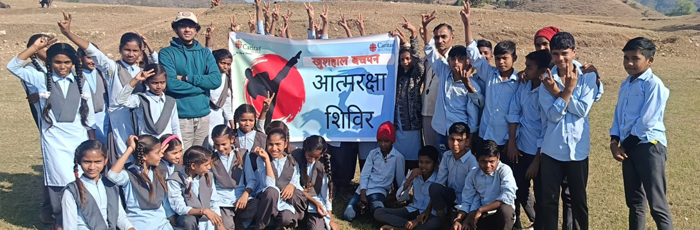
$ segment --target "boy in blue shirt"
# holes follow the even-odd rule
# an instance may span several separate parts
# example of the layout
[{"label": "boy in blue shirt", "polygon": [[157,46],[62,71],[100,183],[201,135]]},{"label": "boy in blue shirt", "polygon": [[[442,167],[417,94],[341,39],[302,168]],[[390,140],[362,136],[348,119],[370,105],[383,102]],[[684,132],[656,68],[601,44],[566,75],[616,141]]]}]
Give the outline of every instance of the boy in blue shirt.
[{"label": "boy in blue shirt", "polygon": [[477,77],[484,81],[485,87],[485,105],[479,127],[479,136],[483,141],[490,140],[495,141],[502,153],[505,148],[508,138],[509,127],[506,118],[510,102],[518,88],[518,77],[513,65],[517,59],[516,50],[516,45],[511,41],[501,41],[495,47],[493,53],[496,67],[490,65],[488,61],[482,56],[472,35],[470,23],[471,18],[469,10],[469,5],[466,0],[464,3],[464,9],[461,13],[462,21],[464,25],[467,48],[467,52],[472,66],[478,71]]},{"label": "boy in blue shirt", "polygon": [[653,42],[647,38],[639,37],[631,40],[624,46],[624,68],[630,76],[623,82],[620,89],[612,126],[610,130],[611,140],[610,148],[614,159],[622,163],[624,186],[626,200],[629,211],[629,229],[634,230],[646,229],[645,223],[646,199],[649,203],[651,214],[659,230],[667,230],[674,229],[666,195],[666,184],[665,165],[667,158],[667,143],[663,119],[665,107],[669,96],[669,91],[664,85],[660,78],[653,73],[650,67],[653,62],[656,48]]},{"label": "boy in blue shirt", "polygon": [[553,76],[544,78],[539,89],[539,99],[540,105],[545,113],[545,132],[541,149],[541,161],[540,168],[542,172],[540,177],[542,193],[541,208],[536,224],[538,229],[557,229],[559,200],[562,179],[566,177],[570,189],[573,225],[578,225],[580,229],[588,229],[588,212],[586,192],[589,165],[588,158],[590,151],[590,130],[588,116],[598,89],[594,73],[583,74],[573,63],[577,51],[574,38],[570,33],[560,32],[552,38],[550,46],[552,58],[555,66],[551,71]]},{"label": "boy in blue shirt", "polygon": [[497,145],[494,141],[486,141],[475,155],[478,160],[479,169],[472,170],[466,178],[462,195],[462,203],[457,216],[453,222],[453,229],[494,230],[512,230],[515,217],[514,211],[515,193],[517,188],[513,174],[509,166],[500,162],[500,152]]}]

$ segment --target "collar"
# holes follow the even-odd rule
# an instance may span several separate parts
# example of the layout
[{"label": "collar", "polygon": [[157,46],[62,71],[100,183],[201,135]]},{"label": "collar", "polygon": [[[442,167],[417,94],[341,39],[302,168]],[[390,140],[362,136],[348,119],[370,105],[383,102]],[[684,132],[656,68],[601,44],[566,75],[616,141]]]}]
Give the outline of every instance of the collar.
[{"label": "collar", "polygon": [[270,160],[278,162],[285,161],[286,161],[287,157],[287,154],[283,152],[282,155],[284,156],[280,158],[274,158]]},{"label": "collar", "polygon": [[163,164],[167,167],[172,167],[175,165],[163,159],[161,159],[161,164]]},{"label": "collar", "polygon": [[97,185],[102,182],[101,177],[100,175],[100,178],[95,182],[94,180],[87,178],[83,173],[80,178],[83,182],[92,184]]},{"label": "collar", "polygon": [[[422,182],[426,183],[427,182],[434,182],[437,178],[437,173],[438,175],[437,171],[434,171],[431,175],[427,180],[423,180],[422,174],[421,176],[418,176],[418,180],[419,178]],[[419,169],[418,167],[417,169]]]},{"label": "collar", "polygon": [[72,72],[72,70],[67,77],[63,78],[62,78],[55,73],[52,73],[52,78],[53,82],[56,82],[60,80],[65,79],[70,80],[71,83],[75,81],[75,78]]},{"label": "collar", "polygon": [[238,134],[239,137],[250,138],[254,138],[256,134],[256,130],[252,130],[252,131],[246,134],[244,134],[239,130],[237,130]]},{"label": "collar", "polygon": [[132,65],[127,64],[127,63],[122,60],[120,60],[120,63],[125,67],[131,67],[131,70],[138,70],[136,69],[140,68],[138,64],[139,63],[136,63]]},{"label": "collar", "polygon": [[[653,75],[651,68],[648,68],[647,70],[638,77],[634,80],[636,81],[639,80],[646,81],[650,79]],[[627,80],[629,83],[629,79],[633,78],[631,77],[633,76],[629,76]]]},{"label": "collar", "polygon": [[501,81],[498,83],[505,82],[517,82],[518,80],[517,70],[514,68],[513,67],[513,72],[510,76],[506,81],[501,80],[501,76],[499,71],[496,71],[496,73]]},{"label": "collar", "polygon": [[164,93],[160,96],[158,96],[149,91],[146,91],[146,95],[153,98],[159,99],[161,99],[157,101],[163,101],[164,103],[165,99],[165,95]]},{"label": "collar", "polygon": [[[460,159],[459,157],[459,161],[463,162],[461,163],[466,163],[466,162],[471,154],[471,150],[470,149],[466,149],[467,151]],[[454,159],[454,153],[452,151],[448,150],[447,153],[448,154],[450,158]]]},{"label": "collar", "polygon": [[497,172],[503,167],[503,164],[499,159],[498,164],[498,165],[496,169],[493,173],[489,174],[485,173],[484,171],[479,168],[478,169],[481,176],[494,177]]}]

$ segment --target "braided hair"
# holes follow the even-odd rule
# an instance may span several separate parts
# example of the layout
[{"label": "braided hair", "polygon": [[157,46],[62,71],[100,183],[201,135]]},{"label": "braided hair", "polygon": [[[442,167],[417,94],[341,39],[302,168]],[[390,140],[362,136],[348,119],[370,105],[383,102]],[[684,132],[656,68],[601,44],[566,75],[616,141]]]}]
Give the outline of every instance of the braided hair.
[{"label": "braided hair", "polygon": [[[306,152],[317,151],[321,151],[321,156],[318,161],[323,164],[324,168],[324,173],[326,174],[328,181],[328,187],[329,191],[333,191],[332,175],[330,163],[330,155],[328,151],[328,147],[327,143],[323,137],[316,135],[312,135],[304,140],[303,145],[303,151]],[[306,183],[306,188],[309,189],[314,187],[314,184],[312,184],[308,174],[309,173],[303,173],[303,176]],[[332,199],[332,192],[329,193],[329,198]],[[309,170],[305,168],[301,171],[306,172]],[[305,165],[308,167],[308,164]]]},{"label": "braided hair", "polygon": [[[79,92],[82,96],[83,74],[79,59],[74,48],[68,44],[64,43],[56,43],[47,50],[47,58],[46,65],[47,69],[46,76],[46,85],[47,91],[51,92],[53,71],[51,67],[52,60],[58,55],[65,55],[70,59],[75,69],[75,79],[78,85]],[[89,108],[87,104],[87,100],[81,97],[79,112],[81,119],[81,124],[86,127],[90,127],[87,124],[87,119]],[[53,126],[53,122],[50,117],[51,105],[50,100],[46,100],[46,104],[42,112],[42,117],[49,126]]]},{"label": "braided hair", "polygon": [[79,145],[76,149],[74,155],[74,165],[73,169],[75,174],[75,181],[78,188],[79,195],[80,199],[80,204],[83,208],[86,202],[85,191],[85,187],[82,181],[79,177],[79,170],[78,168],[82,160],[86,153],[93,150],[98,152],[107,160],[107,149],[105,145],[101,142],[97,140],[86,140]]},{"label": "braided hair", "polygon": [[[214,50],[212,53],[215,58],[215,60],[217,63],[222,60],[225,59],[233,59],[233,57],[229,50],[225,49],[217,49],[219,50]],[[231,82],[231,73],[232,72],[228,71],[223,74],[226,74],[226,81]],[[229,87],[229,92],[231,96],[231,99],[233,99],[233,87]]]},{"label": "braided hair", "polygon": [[143,181],[151,188],[149,192],[149,200],[153,201],[155,199],[154,186],[148,176],[148,170],[153,171],[154,177],[167,193],[167,186],[165,182],[165,177],[161,175],[160,170],[153,170],[155,167],[151,165],[148,165],[144,158],[149,154],[155,151],[160,151],[161,144],[159,140],[153,136],[149,135],[140,135],[138,138],[138,142],[136,148],[134,152],[135,153],[134,157],[137,162],[137,166],[144,168],[139,175],[140,175]]},{"label": "braided hair", "polygon": [[[212,151],[201,146],[193,146],[185,151],[183,158],[185,172],[188,177],[193,177],[197,175],[190,175],[195,172],[191,172],[191,165],[193,164],[196,166],[209,162],[212,158],[213,153]],[[191,197],[192,182],[184,182],[187,183],[185,192],[188,196],[188,198]],[[203,177],[205,177],[207,186],[211,187],[212,183],[207,172]]]},{"label": "braided hair", "polygon": [[[256,108],[249,104],[241,104],[234,112],[234,125],[235,125],[234,129],[238,130],[238,123],[240,120],[243,114],[249,113],[253,114],[254,118],[254,124],[257,124],[258,121]],[[258,131],[256,132],[261,132],[261,130],[258,130],[257,125],[254,125],[252,129]]]},{"label": "braided hair", "polygon": [[[37,59],[39,59],[38,55],[35,53],[30,56],[31,63],[36,70],[43,73],[46,73],[39,63]],[[31,47],[38,39],[50,36],[43,34],[35,34],[30,37],[27,44],[27,48]]]},{"label": "braided hair", "polygon": [[288,127],[284,122],[277,120],[269,123],[265,128],[266,133],[269,133],[270,130],[277,128],[283,129],[285,132],[286,137],[285,139],[288,144],[286,151],[288,153],[290,153],[292,150],[292,146],[289,144],[290,140],[290,135]]},{"label": "braided hair", "polygon": [[[238,136],[237,132],[226,125],[222,124],[214,127],[212,130],[211,136],[212,140],[216,138],[222,137],[226,137],[229,141],[231,141],[232,148],[232,152],[235,156],[237,160],[236,166],[239,165],[243,165],[243,162],[242,155],[236,152],[234,148],[235,148],[234,143],[236,140]],[[212,159],[215,161],[221,160],[218,154],[212,154]]]},{"label": "braided hair", "polygon": [[[132,42],[136,42],[138,46],[141,50],[141,54],[143,63],[143,66],[150,64],[148,56],[143,56],[144,54],[144,43],[140,36],[138,34],[131,32],[127,32],[122,35],[120,41],[119,49],[120,53],[124,46],[128,43]],[[130,65],[135,63],[129,63],[127,63],[130,64]]]}]

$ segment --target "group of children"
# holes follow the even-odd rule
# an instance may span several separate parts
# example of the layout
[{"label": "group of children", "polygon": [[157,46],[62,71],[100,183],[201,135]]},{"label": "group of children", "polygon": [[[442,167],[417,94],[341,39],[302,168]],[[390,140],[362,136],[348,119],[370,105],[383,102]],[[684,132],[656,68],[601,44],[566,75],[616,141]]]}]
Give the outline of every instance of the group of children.
[{"label": "group of children", "polygon": [[[232,104],[231,53],[223,48],[211,52],[222,74],[220,87],[211,90],[208,146],[188,146],[181,140],[176,99],[166,94],[168,75],[142,34],[124,33],[119,46],[121,61],[112,61],[95,46],[70,31],[72,16],[65,13],[59,29],[79,50],[48,35],[38,34],[30,38],[26,49],[8,63],[8,70],[21,79],[41,136],[45,185],[40,219],[61,229],[233,229],[283,227],[314,229],[339,229],[331,217],[334,189],[331,168],[331,144],[319,136],[308,136],[298,149],[290,143],[287,125],[267,117],[273,95],[268,97],[261,113],[248,103],[236,107]],[[558,229],[559,195],[564,202],[564,228],[588,229],[588,210],[586,193],[590,147],[589,111],[602,94],[602,84],[595,67],[575,62],[576,47],[573,35],[550,26],[538,31],[534,39],[535,51],[526,55],[525,70],[517,73],[512,66],[517,59],[515,42],[501,41],[492,49],[490,42],[473,40],[470,7],[466,0],[461,14],[467,46],[453,45],[454,35],[451,25],[441,24],[434,28],[432,39],[427,31],[419,31],[424,43],[425,63],[417,53],[417,29],[404,19],[403,27],[412,33],[409,40],[399,31],[390,32],[401,40],[399,91],[395,121],[382,123],[377,130],[377,148],[368,152],[362,165],[359,186],[343,211],[342,219],[350,221],[364,214],[384,224],[383,229],[525,229],[520,220],[521,205],[535,229]],[[674,229],[665,192],[666,141],[663,115],[669,91],[651,71],[656,46],[647,38],[632,38],[623,49],[625,69],[630,76],[621,86],[610,135],[613,159],[621,161],[631,229],[644,229],[647,200],[658,229]],[[438,141],[421,146],[420,88],[424,65],[429,65],[439,81],[435,115],[430,123]],[[327,9],[321,15],[323,24],[314,28],[313,8],[309,3],[309,39],[327,38]],[[275,16],[270,25],[260,19],[260,1],[256,1],[257,30],[251,21],[251,30],[266,35],[273,31],[278,9],[265,8]],[[398,208],[385,208],[388,195],[409,205]],[[422,15],[422,29],[436,18],[435,12]],[[210,51],[212,27],[205,36]],[[530,194],[531,181],[535,197]]]}]

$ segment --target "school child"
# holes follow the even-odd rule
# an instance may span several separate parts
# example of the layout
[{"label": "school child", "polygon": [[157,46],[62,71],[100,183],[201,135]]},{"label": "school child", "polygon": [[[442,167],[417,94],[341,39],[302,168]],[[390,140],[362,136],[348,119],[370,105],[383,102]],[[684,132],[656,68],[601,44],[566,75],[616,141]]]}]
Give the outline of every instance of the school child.
[{"label": "school child", "polygon": [[[77,229],[81,230],[98,229],[118,229],[132,230],[134,229],[125,212],[119,194],[120,189],[117,185],[103,177],[102,173],[107,162],[107,150],[105,145],[97,140],[87,140],[79,145],[75,152],[75,159],[74,172],[76,177],[75,181],[68,184],[63,191],[61,203],[62,221],[63,229]],[[78,178],[79,172],[79,166],[82,170],[82,175]]]},{"label": "school child", "polygon": [[404,172],[405,162],[403,155],[392,146],[395,141],[395,126],[388,121],[381,124],[377,130],[377,143],[379,147],[370,151],[364,166],[361,171],[358,188],[346,207],[343,216],[345,220],[352,221],[356,216],[361,215],[367,211],[369,215],[373,217],[376,209],[384,207],[384,202],[388,193],[392,188],[394,180],[399,185],[405,178]]},{"label": "school child", "polygon": [[674,229],[666,195],[666,183],[665,166],[667,158],[667,147],[666,131],[663,120],[666,103],[670,93],[659,77],[652,72],[651,66],[654,60],[656,47],[650,39],[638,37],[627,42],[623,49],[624,55],[623,65],[629,76],[622,84],[620,89],[612,126],[610,130],[611,140],[610,148],[614,159],[622,162],[625,196],[629,210],[629,229],[646,229],[645,221],[646,205],[643,201],[647,199],[651,214],[656,224],[657,229],[664,230]]},{"label": "school child", "polygon": [[[38,89],[34,86],[22,80],[21,79],[21,83],[25,91],[26,95],[33,118],[40,132],[40,116],[41,106],[39,102],[39,98]],[[36,51],[34,54],[30,55],[30,64],[25,65],[24,69],[25,68],[36,70],[45,73],[47,72],[46,67],[44,64],[46,60],[46,51],[49,47],[45,47]],[[35,34],[30,37],[27,44],[26,48],[30,48],[39,38],[46,37],[50,36],[43,34]]]},{"label": "school child", "polygon": [[437,167],[439,156],[438,150],[432,146],[425,146],[419,150],[419,167],[410,171],[396,193],[397,201],[410,201],[409,191],[413,190],[413,197],[412,201],[407,207],[397,208],[381,208],[376,210],[374,217],[377,221],[388,224],[381,227],[381,230],[406,229],[421,230],[440,229],[441,224],[436,212],[429,206],[430,202],[429,191],[430,185],[436,181],[437,177]]},{"label": "school child", "polygon": [[[64,20],[59,23],[61,33],[85,52],[87,56],[91,57],[98,69],[104,73],[109,87],[108,94],[110,97],[108,102],[109,106],[108,113],[110,118],[110,124],[112,131],[107,143],[110,157],[109,164],[115,163],[122,153],[126,152],[127,147],[126,143],[128,136],[137,134],[135,127],[136,125],[130,109],[123,106],[119,106],[116,100],[122,90],[129,85],[131,80],[139,74],[142,70],[138,62],[142,55],[144,45],[140,35],[130,32],[123,34],[120,40],[119,51],[122,59],[118,61],[112,60],[92,44],[72,32],[71,27],[72,15],[63,12]],[[147,88],[142,84],[138,84],[134,86],[133,93],[138,93],[145,92]]]},{"label": "school child", "polygon": [[259,200],[253,199],[255,196],[254,192],[256,180],[250,159],[251,153],[246,149],[236,148],[237,136],[237,132],[233,129],[224,124],[214,126],[211,136],[214,143],[213,147],[215,151],[213,158],[214,162],[211,170],[213,174],[217,192],[220,199],[219,205],[224,227],[227,229],[234,229],[245,227],[244,221],[248,224],[253,220]]},{"label": "school child", "polygon": [[161,172],[162,175],[170,175],[176,171],[183,169],[182,161],[183,155],[182,142],[177,135],[169,134],[164,134],[159,139],[162,147],[167,149],[162,150],[164,153],[161,162],[158,166],[158,168]]},{"label": "school child", "polygon": [[186,150],[183,156],[183,165],[184,169],[177,171],[170,175],[167,180],[168,192],[168,200],[174,212],[178,215],[176,227],[188,230],[206,230],[225,229],[220,214],[219,204],[220,200],[214,181],[211,169],[213,152],[201,146],[193,146]]},{"label": "school child", "polygon": [[[176,100],[169,96],[165,95],[166,83],[166,73],[164,68],[157,64],[149,64],[144,70],[132,79],[118,94],[116,101],[117,105],[128,108],[133,109],[136,119],[136,129],[139,134],[144,135],[150,135],[158,137],[167,134],[181,135],[180,130]],[[139,93],[133,94],[135,86],[142,83],[140,82],[145,82],[148,87],[148,91],[144,93]]]},{"label": "school child", "polygon": [[[478,47],[480,53],[489,64],[494,60],[493,47],[492,43],[487,40],[483,39],[479,39],[481,40],[477,40],[477,49]],[[481,94],[485,94],[485,89],[486,87],[485,82],[480,78],[476,77],[472,79],[479,85],[483,92]],[[481,108],[480,112],[482,112],[483,108]],[[480,73],[475,73],[478,74]]]},{"label": "school child", "polygon": [[108,101],[109,101],[107,80],[101,70],[97,69],[94,61],[90,57],[86,55],[84,50],[78,49],[77,55],[81,59],[83,74],[85,77],[87,84],[90,88],[91,97],[93,102],[94,114],[96,125],[95,134],[96,132],[96,139],[106,144],[107,142],[107,134],[110,130],[108,113],[107,111],[109,106]]},{"label": "school child", "polygon": [[573,222],[578,224],[580,229],[588,229],[588,210],[586,198],[586,190],[588,174],[588,158],[590,151],[590,128],[588,117],[594,98],[597,93],[596,78],[594,73],[583,74],[581,70],[571,63],[576,54],[575,40],[571,34],[562,31],[553,37],[550,44],[553,62],[557,65],[551,70],[552,76],[544,79],[542,85],[539,89],[539,99],[540,105],[545,113],[545,132],[541,148],[541,161],[540,165],[542,186],[541,210],[536,224],[544,229],[557,229],[558,217],[559,195],[563,178],[566,177],[570,192]]},{"label": "school child", "polygon": [[280,128],[284,130],[286,132],[287,136],[287,142],[289,142],[288,149],[287,147],[287,152],[291,152],[299,148],[299,147],[296,146],[303,146],[303,142],[290,142],[290,135],[288,126],[282,121],[276,120],[278,121],[273,121],[268,124],[265,128],[266,132],[271,130],[275,128]]},{"label": "school child", "polygon": [[520,85],[510,104],[507,119],[509,123],[509,136],[507,154],[500,160],[512,168],[518,189],[516,194],[515,207],[516,220],[514,225],[518,229],[522,228],[520,217],[521,204],[531,224],[535,222],[535,216],[539,203],[534,200],[529,191],[531,179],[535,178],[534,193],[540,193],[538,177],[540,157],[540,149],[544,132],[543,127],[545,114],[539,104],[539,93],[538,88],[541,84],[541,79],[547,76],[549,70],[548,67],[552,57],[549,52],[544,50],[532,52],[526,56],[525,69],[522,76],[527,79],[526,83]]},{"label": "school child", "polygon": [[267,137],[263,131],[257,128],[256,110],[252,105],[246,104],[241,104],[234,112],[234,124],[233,128],[237,130],[238,142],[239,146],[235,146],[238,148],[242,148],[251,151],[258,147],[265,147]]},{"label": "school child", "polygon": [[299,166],[290,153],[287,152],[288,147],[287,132],[280,128],[276,128],[269,131],[267,137],[267,152],[258,146],[253,150],[258,157],[256,161],[258,166],[256,173],[258,184],[258,198],[260,200],[256,216],[256,229],[262,229],[268,226],[274,218],[274,226],[278,228],[287,227],[297,228],[298,222],[304,219],[304,214],[307,209],[307,199],[303,192],[304,188],[300,184],[300,177]]},{"label": "school child", "polygon": [[303,188],[304,193],[309,203],[305,220],[306,228],[312,230],[325,230],[338,229],[338,227],[331,219],[332,211],[333,187],[330,157],[328,150],[328,145],[322,136],[312,135],[304,140],[302,149],[297,149],[291,153],[295,160],[299,165],[300,173],[300,183]]},{"label": "school child", "polygon": [[422,124],[421,111],[422,107],[421,90],[424,80],[422,76],[423,70],[423,64],[418,53],[418,31],[412,24],[405,20],[401,23],[411,34],[410,38],[406,38],[401,31],[392,31],[389,35],[398,36],[402,47],[399,52],[399,68],[396,85],[396,95],[394,119],[396,126],[396,139],[395,148],[404,155],[406,162],[405,169],[412,169],[418,167],[418,151],[422,145],[422,137],[421,132]]},{"label": "school child", "polygon": [[478,167],[477,162],[470,148],[469,129],[468,125],[462,122],[457,122],[450,127],[448,141],[450,149],[442,154],[436,181],[429,187],[430,205],[440,219],[441,223],[446,224],[456,214],[456,210],[459,209],[463,201],[462,194],[463,193],[464,181],[469,172]]},{"label": "school child", "polygon": [[[174,230],[168,219],[173,211],[170,207],[167,196],[168,190],[165,180],[166,176],[162,174],[158,167],[161,162],[163,151],[168,146],[162,146],[158,139],[150,135],[132,136],[129,137],[127,144],[129,146],[119,159],[112,167],[108,173],[107,178],[116,184],[122,187],[125,199],[126,210],[128,219],[133,225],[135,229],[145,229]],[[124,170],[128,159],[131,158],[132,152],[134,162]]]},{"label": "school child", "polygon": [[460,229],[464,228],[478,230],[513,230],[514,214],[514,207],[515,193],[517,188],[513,174],[509,166],[500,162],[500,151],[497,144],[493,141],[485,141],[481,148],[476,154],[479,164],[479,169],[472,170],[466,178],[464,188],[462,203],[459,213],[454,220],[453,229]]},{"label": "school child", "polygon": [[[76,179],[70,167],[74,162],[74,152],[78,145],[89,138],[93,140],[95,135],[93,128],[95,124],[91,98],[87,92],[88,88],[84,87],[84,80],[79,59],[74,48],[64,43],[53,44],[57,38],[41,37],[35,43],[12,59],[7,65],[7,69],[21,80],[36,88],[40,96],[40,104],[43,108],[40,114],[41,120],[41,148],[43,157],[44,173],[44,197],[40,217],[43,223],[60,223],[60,219],[51,216],[60,217],[60,193],[64,186]],[[24,61],[41,49],[47,48],[47,73],[30,68],[23,68]]]},{"label": "school child", "polygon": [[[222,74],[221,77],[221,85],[218,89],[210,90],[210,120],[209,124],[210,128],[209,132],[210,134],[215,126],[222,124],[230,125],[230,127],[235,127],[235,123],[233,117],[234,112],[232,103],[233,97],[233,84],[231,76],[231,71],[232,55],[227,49],[220,49],[213,51],[213,55]],[[212,138],[208,138],[209,146],[213,146]]]},{"label": "school child", "polygon": [[472,64],[479,74],[475,75],[485,82],[485,105],[479,128],[479,139],[484,140],[494,140],[500,147],[503,150],[508,139],[508,134],[509,128],[506,119],[509,104],[518,87],[518,80],[517,71],[513,68],[513,64],[517,59],[515,42],[509,41],[502,41],[497,44],[494,49],[494,55],[496,67],[490,65],[486,59],[481,55],[476,42],[473,38],[471,30],[470,21],[469,4],[465,2],[464,9],[461,14],[462,21],[464,25],[467,48],[468,55]]}]

